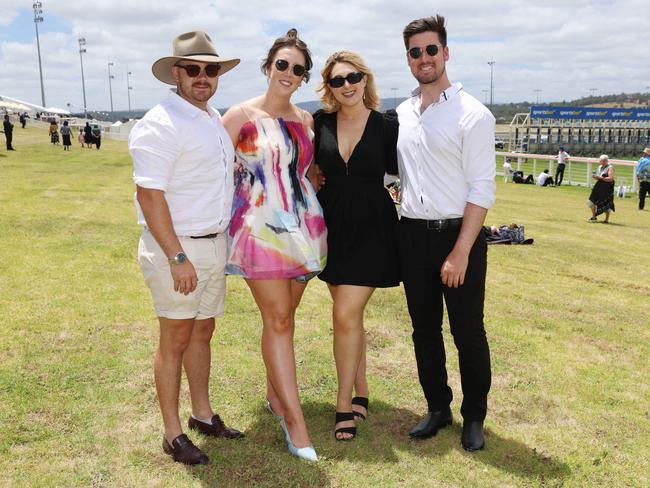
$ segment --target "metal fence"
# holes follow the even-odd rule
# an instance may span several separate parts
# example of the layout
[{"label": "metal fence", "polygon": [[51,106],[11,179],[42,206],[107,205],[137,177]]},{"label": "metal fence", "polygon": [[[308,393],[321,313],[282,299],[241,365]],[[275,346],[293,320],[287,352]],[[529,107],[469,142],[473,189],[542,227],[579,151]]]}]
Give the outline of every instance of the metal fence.
[{"label": "metal fence", "polygon": [[[532,174],[535,178],[546,168],[553,177],[558,156],[513,152],[497,152],[497,174],[504,177],[507,182],[509,175],[505,174],[502,164],[505,158],[509,158],[513,169],[522,171],[526,174]],[[592,177],[594,171],[599,165],[599,158],[577,157],[571,156],[567,162],[564,174],[563,184],[592,187],[594,181]],[[637,163],[629,160],[609,159],[609,163],[615,167],[616,173],[615,178],[617,187],[624,192],[636,192],[638,188],[638,183],[634,169]]]}]

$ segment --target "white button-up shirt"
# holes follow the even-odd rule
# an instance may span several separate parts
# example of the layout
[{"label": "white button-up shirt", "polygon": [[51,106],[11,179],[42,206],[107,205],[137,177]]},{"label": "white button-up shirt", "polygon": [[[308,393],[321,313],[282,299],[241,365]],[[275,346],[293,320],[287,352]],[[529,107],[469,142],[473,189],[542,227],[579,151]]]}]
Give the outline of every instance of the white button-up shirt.
[{"label": "white button-up shirt", "polygon": [[456,83],[442,93],[438,102],[429,106],[420,114],[420,88],[414,90],[411,98],[404,101],[397,109],[399,120],[398,158],[402,197],[400,211],[401,215],[408,218],[432,220],[462,217],[467,202],[488,209],[495,203],[495,178],[496,168],[494,138],[495,119],[488,109],[476,99],[462,90],[462,84]]},{"label": "white button-up shirt", "polygon": [[[210,106],[207,112],[191,104],[171,90],[168,99],[152,108],[132,129],[129,136],[129,150],[134,162],[134,183],[142,188],[162,190],[170,211],[174,229],[177,235],[198,236],[225,231],[229,223],[234,189],[233,167],[234,149],[231,140],[222,123],[220,113]],[[146,225],[144,215],[136,199],[139,224]]]}]

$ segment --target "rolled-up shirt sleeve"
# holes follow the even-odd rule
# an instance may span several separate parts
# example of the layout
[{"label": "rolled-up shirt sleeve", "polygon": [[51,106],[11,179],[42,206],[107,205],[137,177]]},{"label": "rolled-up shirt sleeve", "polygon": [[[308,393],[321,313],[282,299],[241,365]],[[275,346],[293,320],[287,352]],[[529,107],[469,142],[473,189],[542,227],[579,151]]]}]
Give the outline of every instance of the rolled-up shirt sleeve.
[{"label": "rolled-up shirt sleeve", "polygon": [[134,170],[133,179],[135,184],[143,188],[166,191],[174,170],[174,164],[179,154],[178,135],[175,131],[170,121],[158,118],[156,119],[140,120],[132,130],[129,137],[129,151],[134,163]]},{"label": "rolled-up shirt sleeve", "polygon": [[495,181],[496,167],[494,139],[495,119],[490,113],[485,112],[480,114],[469,124],[463,137],[462,164],[469,188],[467,202],[488,209],[492,207],[496,200],[496,185]]}]

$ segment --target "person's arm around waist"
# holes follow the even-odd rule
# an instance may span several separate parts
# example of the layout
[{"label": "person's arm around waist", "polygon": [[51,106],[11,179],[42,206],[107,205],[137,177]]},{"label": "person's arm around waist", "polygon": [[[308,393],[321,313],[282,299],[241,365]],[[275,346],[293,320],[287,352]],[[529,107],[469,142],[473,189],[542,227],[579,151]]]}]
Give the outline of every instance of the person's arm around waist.
[{"label": "person's arm around waist", "polygon": [[488,210],[482,207],[468,202],[465,207],[462,226],[456,242],[451,252],[445,260],[441,268],[441,279],[443,284],[452,288],[456,288],[463,285],[468,264],[469,254],[475,241],[484,223]]},{"label": "person's arm around waist", "polygon": [[[137,199],[143,213],[148,228],[162,249],[168,259],[183,251],[182,247],[173,227],[171,216],[164,194],[162,190],[144,188],[137,185]],[[170,264],[170,269],[174,283],[174,290],[187,295],[195,290],[198,282],[196,271],[189,259],[181,264]]]}]

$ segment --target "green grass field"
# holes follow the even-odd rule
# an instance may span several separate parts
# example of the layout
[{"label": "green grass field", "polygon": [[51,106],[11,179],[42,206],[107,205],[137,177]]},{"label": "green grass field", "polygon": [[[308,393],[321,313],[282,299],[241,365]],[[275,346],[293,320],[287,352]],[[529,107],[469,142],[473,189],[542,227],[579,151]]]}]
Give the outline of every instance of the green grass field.
[{"label": "green grass field", "polygon": [[[132,165],[124,142],[105,140],[100,151],[73,146],[71,153],[50,145],[45,130],[15,130],[15,153],[0,152],[3,182],[0,194],[0,408],[0,487],[332,486],[521,487],[637,487],[650,486],[650,332],[648,327],[650,211],[638,212],[635,198],[617,199],[611,225],[586,223],[588,188],[548,188],[498,183],[498,202],[488,215],[488,224],[516,223],[525,225],[527,237],[535,238],[535,245],[490,247],[485,322],[492,350],[493,378],[484,451],[469,455],[460,448],[459,379],[455,347],[446,332],[455,423],[430,441],[413,442],[405,435],[426,409],[416,375],[409,320],[401,288],[376,291],[367,310],[368,355],[371,396],[370,416],[353,443],[335,443],[332,433],[336,384],[331,348],[330,301],[326,287],[317,279],[309,285],[298,313],[295,342],[301,395],[308,426],[321,461],[310,465],[288,455],[279,426],[264,408],[265,375],[259,346],[261,323],[254,303],[242,279],[230,278],[225,317],[218,321],[213,346],[212,396],[215,408],[229,424],[247,431],[244,441],[215,440],[190,434],[212,459],[209,466],[190,468],[172,462],[160,449],[162,427],[153,384],[152,362],[157,340],[157,322],[135,258],[139,233],[133,205]],[[185,419],[190,411],[188,389],[183,381],[181,413]]]}]

